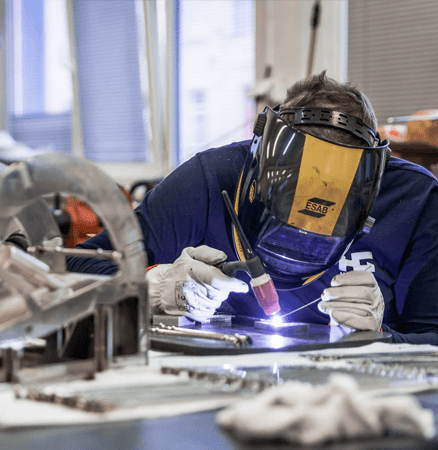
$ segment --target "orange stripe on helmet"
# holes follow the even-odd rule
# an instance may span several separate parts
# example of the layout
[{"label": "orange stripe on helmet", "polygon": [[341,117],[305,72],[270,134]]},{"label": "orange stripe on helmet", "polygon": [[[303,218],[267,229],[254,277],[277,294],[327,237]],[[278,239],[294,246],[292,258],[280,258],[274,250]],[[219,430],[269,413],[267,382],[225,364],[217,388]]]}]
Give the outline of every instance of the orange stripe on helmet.
[{"label": "orange stripe on helmet", "polygon": [[304,146],[297,185],[287,224],[300,229],[331,236],[341,212],[355,176],[364,150],[353,148],[347,148],[321,140],[307,134]]}]

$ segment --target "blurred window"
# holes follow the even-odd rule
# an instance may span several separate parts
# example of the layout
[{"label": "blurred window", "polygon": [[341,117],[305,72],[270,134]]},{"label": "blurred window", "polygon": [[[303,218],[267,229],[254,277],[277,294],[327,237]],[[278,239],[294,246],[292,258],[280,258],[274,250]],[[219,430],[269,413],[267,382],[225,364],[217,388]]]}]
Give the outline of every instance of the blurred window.
[{"label": "blurred window", "polygon": [[120,162],[145,161],[150,155],[147,147],[145,106],[147,102],[146,94],[142,89],[140,73],[140,44],[144,38],[144,21],[141,14],[142,8],[137,9],[135,0],[118,0],[104,1],[73,1],[73,15],[75,27],[76,55],[78,70],[79,97],[83,142],[85,156],[93,161],[108,162]]},{"label": "blurred window", "polygon": [[179,126],[180,132],[180,163],[199,151],[252,137],[252,124],[253,116],[255,111],[254,102],[247,97],[248,86],[252,87],[255,81],[255,0],[180,0],[179,68],[180,80]]},{"label": "blurred window", "polygon": [[[143,0],[71,0],[15,0],[7,2],[6,20],[8,43],[8,105],[9,131],[15,139],[31,147],[62,152],[72,152],[73,109],[78,118],[84,156],[96,162],[153,162],[150,112],[144,7]],[[157,0],[158,42],[154,43],[162,65],[165,59],[166,36],[175,36],[177,58],[176,79],[179,141],[172,149],[171,160],[179,164],[198,151],[251,137],[254,104],[247,94],[255,79],[255,0],[174,0],[178,18],[173,33],[166,33],[165,0]],[[70,50],[69,19],[73,27],[70,37],[74,38],[75,48]],[[77,66],[71,67],[72,53]]]},{"label": "blurred window", "polygon": [[[145,109],[147,104],[145,83],[140,80],[140,58],[144,58],[144,25],[142,3],[135,0],[87,1],[72,1],[73,9],[76,63],[78,79],[78,100],[84,155],[94,161],[129,162],[146,160],[148,156]],[[7,23],[12,51],[8,52],[8,65],[11,69],[8,75],[9,107],[9,131],[15,139],[31,147],[54,151],[71,152],[73,90],[66,0],[14,0],[7,3]]]},{"label": "blurred window", "polygon": [[10,44],[7,53],[8,119],[10,132],[16,140],[24,143],[33,148],[42,148],[46,150],[70,152],[72,90],[66,6],[65,0],[15,0],[6,2],[6,18],[7,40]]}]

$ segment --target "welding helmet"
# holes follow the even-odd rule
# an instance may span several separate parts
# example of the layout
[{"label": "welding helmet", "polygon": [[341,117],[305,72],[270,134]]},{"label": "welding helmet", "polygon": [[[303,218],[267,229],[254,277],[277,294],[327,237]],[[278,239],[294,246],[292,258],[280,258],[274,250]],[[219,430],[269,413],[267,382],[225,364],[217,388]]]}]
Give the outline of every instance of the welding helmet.
[{"label": "welding helmet", "polygon": [[[340,260],[354,239],[372,223],[369,214],[378,193],[384,169],[390,154],[389,141],[380,142],[379,134],[356,117],[336,111],[319,108],[267,108],[259,116],[254,128],[254,135],[250,150],[240,175],[234,201],[234,208],[247,240],[253,251],[261,260],[266,270],[271,276],[277,289],[294,289],[312,281]],[[351,146],[330,141],[301,130],[296,126],[301,124],[331,127],[346,131],[363,140],[363,146]],[[234,228],[232,237],[240,260],[245,260],[245,252]],[[283,119],[283,113],[293,117],[292,121]]]}]

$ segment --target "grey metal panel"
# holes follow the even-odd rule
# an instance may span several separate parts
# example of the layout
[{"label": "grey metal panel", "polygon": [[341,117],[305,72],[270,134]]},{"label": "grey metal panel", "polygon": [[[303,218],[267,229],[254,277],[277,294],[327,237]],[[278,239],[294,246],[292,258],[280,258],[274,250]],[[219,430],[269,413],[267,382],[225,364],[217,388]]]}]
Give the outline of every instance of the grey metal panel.
[{"label": "grey metal panel", "polygon": [[418,110],[438,108],[438,85],[436,78],[438,67],[438,50],[436,44],[438,37],[438,3],[434,0],[366,0],[349,0],[349,47],[348,78],[368,96],[375,109],[379,123],[383,125],[388,117],[412,114]]}]

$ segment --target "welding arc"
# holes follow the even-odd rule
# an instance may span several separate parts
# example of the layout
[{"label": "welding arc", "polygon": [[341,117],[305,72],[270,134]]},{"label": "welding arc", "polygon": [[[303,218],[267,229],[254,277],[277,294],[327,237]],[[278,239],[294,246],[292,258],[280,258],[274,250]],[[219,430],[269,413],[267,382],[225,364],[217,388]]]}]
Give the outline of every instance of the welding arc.
[{"label": "welding arc", "polygon": [[289,315],[307,307],[312,304],[322,299],[320,297],[316,299],[294,310],[278,317],[281,319]]},{"label": "welding arc", "polygon": [[223,198],[228,210],[240,241],[242,245],[244,254],[247,260],[252,258],[255,256],[249,243],[244,233],[241,225],[239,221],[235,212],[228,194],[226,190],[223,190],[222,193]]}]

